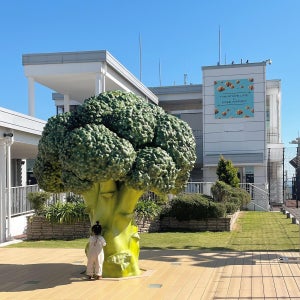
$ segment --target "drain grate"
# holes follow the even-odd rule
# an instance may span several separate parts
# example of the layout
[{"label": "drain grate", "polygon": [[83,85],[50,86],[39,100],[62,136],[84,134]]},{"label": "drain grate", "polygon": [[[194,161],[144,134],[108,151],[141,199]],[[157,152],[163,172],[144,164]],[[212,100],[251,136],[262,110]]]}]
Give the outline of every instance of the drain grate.
[{"label": "drain grate", "polygon": [[284,263],[300,263],[300,258],[298,257],[279,257],[279,262]]},{"label": "drain grate", "polygon": [[148,288],[161,288],[162,286],[162,284],[150,284],[149,283]]}]

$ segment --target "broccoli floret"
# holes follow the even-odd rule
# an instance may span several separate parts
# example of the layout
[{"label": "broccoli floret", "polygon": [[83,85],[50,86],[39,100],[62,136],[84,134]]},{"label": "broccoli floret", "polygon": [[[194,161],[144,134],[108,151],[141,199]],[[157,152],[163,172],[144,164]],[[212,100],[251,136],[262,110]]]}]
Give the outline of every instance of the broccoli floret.
[{"label": "broccoli floret", "polygon": [[49,119],[45,127],[40,141],[38,154],[34,167],[34,173],[41,188],[50,192],[72,191],[83,196],[89,212],[91,223],[100,222],[108,245],[105,250],[104,276],[120,277],[138,274],[138,237],[136,227],[131,223],[135,205],[142,194],[148,190],[160,195],[180,192],[185,186],[196,158],[195,149],[195,141],[191,130],[187,123],[175,117],[165,113],[162,108],[147,102],[135,94],[117,91],[103,93],[85,100],[83,104],[75,112],[62,114]]}]

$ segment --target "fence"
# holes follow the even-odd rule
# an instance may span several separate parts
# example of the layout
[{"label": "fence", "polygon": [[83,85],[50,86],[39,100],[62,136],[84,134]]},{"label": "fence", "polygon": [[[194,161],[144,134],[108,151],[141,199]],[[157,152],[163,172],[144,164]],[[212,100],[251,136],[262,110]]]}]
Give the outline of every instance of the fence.
[{"label": "fence", "polygon": [[[251,196],[251,202],[250,209],[257,210],[255,209],[262,210],[269,210],[269,194],[266,190],[266,188],[264,184],[241,183],[240,186],[242,188],[249,192]],[[211,188],[214,183],[212,182],[189,182],[185,190],[185,193],[199,193],[207,195],[212,196],[211,192]]]},{"label": "fence", "polygon": [[215,182],[188,182],[186,187],[185,189],[185,193],[199,193],[211,196],[211,188],[214,183]]},{"label": "fence", "polygon": [[[11,215],[14,216],[27,213],[32,211],[33,209],[31,204],[27,198],[28,193],[32,192],[36,192],[40,191],[40,190],[37,184],[36,185],[20,186],[11,188]],[[51,194],[51,198],[47,201],[46,205],[49,205],[56,202],[60,201],[64,201],[66,197],[66,196],[65,192],[61,194]],[[7,193],[7,188],[6,191]]]},{"label": "fence", "polygon": [[251,202],[249,206],[250,210],[266,210],[266,211],[270,210],[270,198],[269,194],[266,189],[266,186],[263,184],[242,183],[241,183],[240,186],[242,188],[249,192],[251,196]]},{"label": "fence", "polygon": [[11,214],[12,216],[25,213],[31,211],[32,209],[30,202],[27,199],[27,194],[31,192],[37,192],[39,189],[38,185],[31,185],[27,186],[11,187],[11,204],[12,202],[11,210]]},{"label": "fence", "polygon": [[[27,194],[30,192],[34,192],[39,191],[38,185],[31,185],[29,186],[13,187],[11,191],[12,202],[11,213],[12,216],[26,213],[32,211],[31,203],[27,199]],[[266,190],[264,185],[259,186],[259,185],[247,183],[242,183],[239,187],[243,188],[249,192],[251,196],[251,202],[254,208],[262,208],[268,210],[269,202],[269,195]],[[211,188],[214,183],[212,182],[188,182],[184,192],[187,193],[198,193],[207,195],[211,196]],[[52,194],[51,199],[47,203],[47,205],[59,201],[64,201],[66,197],[66,194]],[[154,199],[157,197],[154,193],[148,191],[142,198],[147,198]]]}]

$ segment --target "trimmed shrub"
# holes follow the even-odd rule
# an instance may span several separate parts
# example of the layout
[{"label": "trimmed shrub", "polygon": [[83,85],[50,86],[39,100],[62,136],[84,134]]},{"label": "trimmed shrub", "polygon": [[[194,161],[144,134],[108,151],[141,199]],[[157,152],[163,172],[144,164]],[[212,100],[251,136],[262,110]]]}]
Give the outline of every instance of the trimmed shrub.
[{"label": "trimmed shrub", "polygon": [[176,197],[170,201],[169,205],[165,208],[161,215],[162,217],[165,216],[175,217],[178,221],[191,220],[199,220],[203,219],[225,217],[225,205],[222,203],[218,203],[214,202],[212,198],[208,196],[200,194],[181,194]]},{"label": "trimmed shrub", "polygon": [[139,218],[144,218],[153,219],[157,216],[158,216],[162,209],[160,205],[159,205],[154,201],[150,199],[144,199],[146,200],[142,200],[138,201],[138,202],[135,209],[136,216]]},{"label": "trimmed shrub", "polygon": [[36,215],[40,215],[42,214],[44,209],[45,209],[46,202],[50,199],[51,194],[47,192],[43,191],[38,191],[40,192],[30,192],[27,194],[27,198],[31,204],[33,209],[34,209]]},{"label": "trimmed shrub", "polygon": [[241,209],[247,205],[251,201],[251,197],[249,193],[245,190],[240,188],[232,187],[229,185],[221,181],[217,181],[212,187],[211,190],[213,197],[214,200],[225,204],[227,214],[228,213],[233,213],[240,209]]},{"label": "trimmed shrub", "polygon": [[242,208],[246,206],[250,203],[251,199],[251,195],[245,190],[241,188],[232,188],[232,190],[231,199],[236,198],[238,198],[240,202],[240,208]]},{"label": "trimmed shrub", "polygon": [[240,205],[239,200],[238,198],[232,198],[230,202],[225,202],[226,213],[228,214],[232,214],[239,210],[240,209]]},{"label": "trimmed shrub", "polygon": [[219,181],[222,181],[226,183],[233,187],[238,187],[238,185],[240,181],[237,174],[238,174],[238,169],[234,167],[231,160],[225,160],[223,156],[221,156],[217,167],[217,171],[216,171]]},{"label": "trimmed shrub", "polygon": [[218,202],[224,202],[229,201],[232,195],[232,187],[224,182],[222,181],[216,181],[211,188],[211,192],[213,196],[213,199]]}]

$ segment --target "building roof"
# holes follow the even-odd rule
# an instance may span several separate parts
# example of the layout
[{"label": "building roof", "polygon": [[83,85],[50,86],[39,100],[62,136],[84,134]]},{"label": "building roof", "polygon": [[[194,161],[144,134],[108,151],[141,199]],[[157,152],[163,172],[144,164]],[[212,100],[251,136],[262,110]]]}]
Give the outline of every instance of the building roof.
[{"label": "building roof", "polygon": [[95,74],[102,72],[105,76],[105,90],[121,90],[130,91],[145,98],[154,103],[158,103],[157,97],[141,82],[131,73],[116,59],[106,50],[101,50],[97,51],[65,52],[54,53],[22,54],[22,63],[24,67],[24,72],[27,77],[31,77],[37,82],[49,88],[58,93],[69,95],[71,99],[82,103],[84,99],[94,95],[95,91]]},{"label": "building roof", "polygon": [[191,84],[189,85],[179,85],[169,86],[149,87],[149,89],[156,95],[171,94],[175,94],[194,93],[202,93],[202,84]]},{"label": "building roof", "polygon": [[11,148],[11,158],[35,158],[37,154],[37,146],[43,130],[46,121],[39,119],[23,114],[10,110],[0,107],[0,140],[4,139],[6,134],[12,133],[14,142]]},{"label": "building roof", "polygon": [[220,64],[211,66],[202,66],[202,70],[215,69],[219,69],[234,68],[238,68],[252,66],[250,67],[257,66],[266,66],[267,63],[270,64],[273,62],[271,60],[267,60],[265,61],[253,63],[247,63],[249,62],[241,63],[235,63],[234,61],[230,64],[223,64],[225,65]]}]

